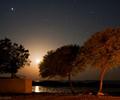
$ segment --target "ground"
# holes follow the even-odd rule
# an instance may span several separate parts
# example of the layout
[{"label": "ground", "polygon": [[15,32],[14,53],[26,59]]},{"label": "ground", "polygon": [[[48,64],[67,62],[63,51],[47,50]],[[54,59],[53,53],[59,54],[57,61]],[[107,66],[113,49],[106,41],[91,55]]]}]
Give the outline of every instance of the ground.
[{"label": "ground", "polygon": [[0,96],[0,100],[120,100],[120,97],[118,96],[103,96],[89,95],[73,95],[75,96],[71,95],[55,95],[41,94],[24,94],[20,95],[2,95]]}]

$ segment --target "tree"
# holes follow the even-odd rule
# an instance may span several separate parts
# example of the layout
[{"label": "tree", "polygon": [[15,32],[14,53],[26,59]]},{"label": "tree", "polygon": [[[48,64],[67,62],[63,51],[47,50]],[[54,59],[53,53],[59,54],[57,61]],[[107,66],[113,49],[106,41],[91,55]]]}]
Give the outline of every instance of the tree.
[{"label": "tree", "polygon": [[16,72],[17,74],[18,69],[24,66],[24,65],[29,63],[28,56],[29,58],[29,51],[25,49],[22,45],[19,45],[15,43],[12,43],[10,39],[6,38],[1,40],[0,41],[0,73],[11,73],[11,78],[14,78],[15,74]]},{"label": "tree", "polygon": [[[43,61],[40,63],[39,70],[40,68],[39,72],[40,70],[40,74],[43,78],[50,77],[48,78],[54,77],[55,74],[56,76],[54,69],[55,64],[54,66],[55,62],[54,61],[54,56],[55,52],[51,50],[52,51],[48,51],[46,55],[44,56]],[[53,70],[52,71],[52,69],[53,69]]]},{"label": "tree", "polygon": [[112,68],[117,67],[120,65],[120,28],[109,28],[104,31],[95,33],[88,41],[86,41],[82,48],[83,48],[79,55],[79,57],[78,57],[76,62],[81,65],[85,66],[89,66],[96,67],[100,69],[100,77],[99,75],[100,80],[100,84],[99,88],[98,95],[100,94],[104,94],[102,92],[103,79],[105,74],[108,70]]},{"label": "tree", "polygon": [[[65,77],[67,76],[71,86],[72,86],[71,81],[71,75],[72,75],[76,74],[74,73],[76,69],[76,65],[75,67],[74,62],[76,58],[79,51],[80,47],[76,45],[65,45],[67,46],[63,46],[59,48],[54,51],[51,51],[46,54],[48,55],[45,55],[43,61],[40,65],[39,67],[40,69],[40,75],[43,77],[53,77],[58,76]],[[83,70],[82,66],[79,70],[79,71],[83,71]]]}]

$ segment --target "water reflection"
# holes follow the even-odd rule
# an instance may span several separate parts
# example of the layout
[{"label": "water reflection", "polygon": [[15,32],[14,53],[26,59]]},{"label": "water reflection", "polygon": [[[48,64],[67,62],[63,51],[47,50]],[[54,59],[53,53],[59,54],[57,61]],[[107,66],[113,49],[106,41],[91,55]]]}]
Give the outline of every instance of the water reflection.
[{"label": "water reflection", "polygon": [[57,87],[59,88],[53,87],[49,87],[37,86],[33,86],[32,92],[34,92],[39,93],[37,92],[41,93],[39,92],[43,93],[44,92],[51,93],[71,93],[70,88],[66,87]]},{"label": "water reflection", "polygon": [[48,88],[47,87],[39,86],[33,86],[32,88],[32,92],[37,92],[35,93],[43,92],[47,92],[48,90]]},{"label": "water reflection", "polygon": [[35,86],[34,88],[34,92],[38,93],[39,92],[40,92],[39,86]]},{"label": "water reflection", "polygon": [[[51,87],[37,86],[33,86],[32,88],[32,92],[39,93],[62,93],[66,94],[71,93],[71,91],[70,87]],[[90,90],[95,91],[92,93],[97,93],[97,88],[93,87],[75,87],[71,89],[74,89],[75,94],[76,93],[82,94],[87,93],[86,91]],[[120,93],[120,88],[104,88],[104,92],[110,94],[108,93],[112,93],[114,95],[119,95]]]}]

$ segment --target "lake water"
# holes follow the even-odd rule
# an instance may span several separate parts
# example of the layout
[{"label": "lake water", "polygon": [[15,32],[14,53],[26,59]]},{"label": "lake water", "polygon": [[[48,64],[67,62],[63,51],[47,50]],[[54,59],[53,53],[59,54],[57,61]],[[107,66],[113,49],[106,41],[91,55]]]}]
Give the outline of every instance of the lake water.
[{"label": "lake water", "polygon": [[[56,87],[58,88],[54,87],[49,87],[37,86],[33,86],[32,88],[32,92],[39,93],[46,93],[44,92],[51,93],[71,93],[71,88],[67,87]],[[74,90],[74,91],[78,93],[79,92],[80,93],[90,91],[98,92],[96,91],[99,89],[95,88],[91,87],[93,88],[83,87],[79,88],[81,87],[76,87],[72,89]],[[107,92],[105,91],[114,92],[120,92],[120,88],[104,88],[103,91],[104,91]]]},{"label": "lake water", "polygon": [[[32,92],[39,93],[71,93],[71,88],[69,86],[55,87],[57,86],[54,87],[53,85],[52,87],[48,86],[33,86],[32,88]],[[94,87],[89,86],[85,87],[84,86],[78,87],[80,86],[76,87],[78,86],[72,88],[73,89],[75,93],[81,93],[81,94],[90,92],[95,93],[97,93],[98,89],[98,86],[97,88],[93,86]],[[120,97],[120,86],[118,85],[116,85],[119,83],[117,82],[116,82],[117,84],[114,84],[114,86],[112,83],[112,87],[107,86],[109,87],[103,87],[103,92],[107,93],[111,95],[111,94],[114,95],[119,95]]]},{"label": "lake water", "polygon": [[71,88],[65,87],[58,87],[60,88],[56,87],[51,87],[37,86],[33,86],[32,91],[38,93],[38,92],[45,93],[43,92],[52,93],[66,93],[67,91],[67,93],[71,92],[70,89]]}]

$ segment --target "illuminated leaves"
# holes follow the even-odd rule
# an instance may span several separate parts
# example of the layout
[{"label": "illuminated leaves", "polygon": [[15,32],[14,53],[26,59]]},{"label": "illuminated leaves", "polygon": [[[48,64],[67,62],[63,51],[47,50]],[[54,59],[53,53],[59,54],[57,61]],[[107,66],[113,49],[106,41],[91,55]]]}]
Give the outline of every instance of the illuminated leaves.
[{"label": "illuminated leaves", "polygon": [[[107,29],[102,32],[99,32],[95,33],[88,41],[87,40],[83,46],[84,50],[85,50],[84,52],[80,52],[79,56],[78,61],[82,60],[87,63],[88,63],[89,67],[90,66],[101,68],[105,66],[104,65],[107,63],[110,66],[108,67],[118,66],[120,63],[120,28],[111,28]],[[84,62],[81,61],[80,63],[80,64]]]}]

